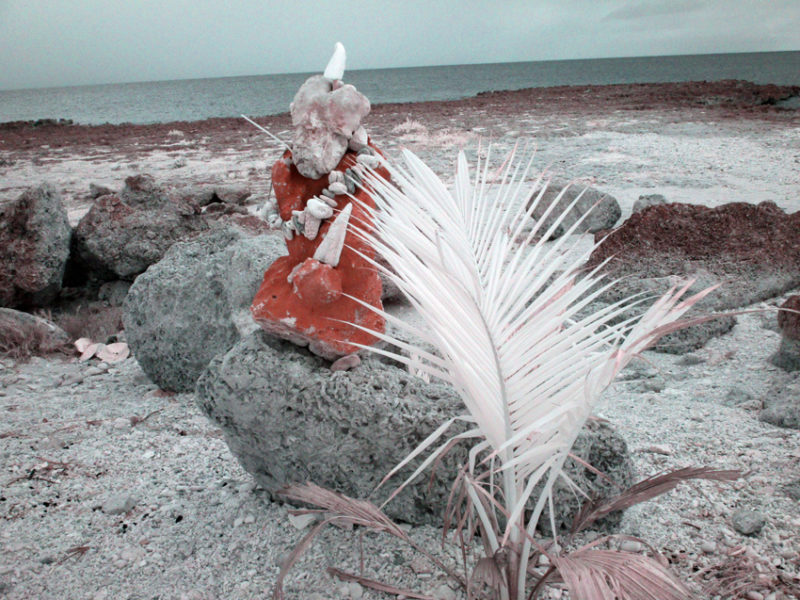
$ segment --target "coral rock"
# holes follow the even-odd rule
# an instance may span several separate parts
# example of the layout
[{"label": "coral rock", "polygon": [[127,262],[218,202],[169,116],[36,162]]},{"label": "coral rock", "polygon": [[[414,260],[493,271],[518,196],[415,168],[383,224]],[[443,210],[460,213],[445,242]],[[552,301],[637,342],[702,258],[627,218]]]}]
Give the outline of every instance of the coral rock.
[{"label": "coral rock", "polygon": [[294,130],[292,153],[292,160],[301,174],[310,179],[317,179],[333,170],[347,151],[349,140],[360,125],[361,121],[370,111],[370,104],[368,99],[351,85],[344,85],[334,90],[331,81],[323,76],[313,76],[306,81],[297,93],[290,108]]},{"label": "coral rock", "polygon": [[792,295],[781,306],[782,311],[778,313],[777,321],[782,334],[781,344],[776,354],[772,356],[771,362],[777,366],[787,371],[800,371],[800,295]]},{"label": "coral rock", "polygon": [[44,306],[51,302],[60,292],[69,252],[72,231],[59,193],[48,184],[26,190],[19,198],[0,209],[0,306],[13,307]]}]

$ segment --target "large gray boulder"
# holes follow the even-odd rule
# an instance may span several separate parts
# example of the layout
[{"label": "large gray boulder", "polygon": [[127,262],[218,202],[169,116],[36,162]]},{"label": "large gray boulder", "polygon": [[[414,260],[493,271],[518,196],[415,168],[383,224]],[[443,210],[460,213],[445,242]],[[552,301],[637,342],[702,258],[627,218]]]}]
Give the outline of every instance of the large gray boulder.
[{"label": "large gray boulder", "polygon": [[70,248],[71,228],[60,195],[52,186],[46,184],[35,188],[28,189],[17,199],[0,208],[0,307],[26,307],[45,306],[54,300],[60,291]]},{"label": "large gray boulder", "polygon": [[249,307],[262,280],[264,272],[274,260],[286,253],[284,239],[278,234],[251,236],[231,225],[207,233],[191,241],[174,244],[160,261],[138,277],[130,288],[124,302],[123,317],[127,340],[133,353],[147,375],[164,390],[191,391],[199,375],[214,356],[225,352],[238,341],[243,333],[248,333],[256,328],[249,312]]},{"label": "large gray boulder", "polygon": [[[465,411],[454,389],[442,384],[427,383],[390,362],[368,357],[353,370],[331,372],[329,363],[304,349],[272,337],[260,330],[242,339],[225,354],[215,357],[197,382],[196,399],[202,411],[221,428],[232,452],[261,485],[272,493],[289,483],[310,481],[357,498],[368,498],[379,503],[414,470],[406,468],[382,489],[372,493],[385,474],[446,420]],[[385,507],[389,517],[416,524],[440,524],[456,472],[466,462],[466,445],[455,446],[437,469],[429,490],[429,472],[416,480]],[[595,423],[583,431],[573,451],[624,487],[633,481],[633,468],[624,441],[605,424]],[[570,478],[590,494],[607,495],[619,490],[571,460],[567,464]],[[559,528],[568,526],[578,502],[572,490],[560,486],[556,491]],[[457,425],[448,434],[452,435],[465,429]]]},{"label": "large gray boulder", "polygon": [[613,197],[594,188],[575,183],[571,184],[565,181],[552,180],[532,214],[533,219],[540,220],[562,191],[564,192],[556,207],[552,210],[546,219],[540,231],[544,233],[578,196],[582,196],[554,232],[550,239],[561,237],[578,219],[591,210],[590,214],[586,217],[579,227],[578,233],[593,233],[613,227],[620,218],[622,213],[618,201]]}]

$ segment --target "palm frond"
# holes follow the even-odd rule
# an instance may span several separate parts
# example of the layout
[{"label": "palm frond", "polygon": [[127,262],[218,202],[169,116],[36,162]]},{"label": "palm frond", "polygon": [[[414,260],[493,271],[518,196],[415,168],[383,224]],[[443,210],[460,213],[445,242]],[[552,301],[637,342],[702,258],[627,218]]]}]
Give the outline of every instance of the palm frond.
[{"label": "palm frond", "polygon": [[[537,223],[531,217],[547,186],[542,177],[530,178],[530,165],[508,160],[498,185],[487,185],[488,162],[479,165],[473,182],[464,153],[459,154],[453,193],[414,153],[404,151],[405,166],[387,164],[391,182],[370,171],[363,179],[377,205],[370,213],[373,229],[350,224],[356,234],[370,243],[390,267],[384,271],[405,294],[426,324],[423,329],[395,323],[439,351],[436,357],[418,347],[413,353],[427,360],[412,359],[386,350],[378,350],[454,386],[497,462],[507,513],[511,515],[505,534],[496,543],[529,539],[570,449],[600,394],[633,356],[679,325],[678,319],[707,291],[680,302],[689,286],[671,290],[640,315],[630,315],[633,302],[620,302],[587,316],[578,315],[610,282],[604,281],[599,268],[581,274],[588,253],[576,254],[571,234],[580,232],[585,214],[554,242],[547,241],[573,208],[578,198],[544,230],[544,224],[562,197],[556,199]],[[543,481],[544,489],[526,526],[528,535],[519,530],[526,502]],[[413,345],[383,333],[380,338],[407,350]],[[523,542],[523,561],[530,548]]]},{"label": "palm frond", "polygon": [[592,548],[575,551],[567,555],[554,558],[553,563],[570,592],[570,597],[597,600],[688,600],[693,597],[690,591],[657,561],[645,555],[613,550],[596,549]]}]

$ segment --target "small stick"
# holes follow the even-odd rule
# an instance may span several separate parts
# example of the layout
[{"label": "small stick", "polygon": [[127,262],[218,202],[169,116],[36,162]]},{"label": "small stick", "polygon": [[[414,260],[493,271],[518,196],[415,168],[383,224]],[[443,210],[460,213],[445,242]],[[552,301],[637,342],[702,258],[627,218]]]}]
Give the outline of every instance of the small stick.
[{"label": "small stick", "polygon": [[284,141],[251,119],[246,116],[242,114],[241,117],[270,137],[284,146],[291,151],[291,147]]}]

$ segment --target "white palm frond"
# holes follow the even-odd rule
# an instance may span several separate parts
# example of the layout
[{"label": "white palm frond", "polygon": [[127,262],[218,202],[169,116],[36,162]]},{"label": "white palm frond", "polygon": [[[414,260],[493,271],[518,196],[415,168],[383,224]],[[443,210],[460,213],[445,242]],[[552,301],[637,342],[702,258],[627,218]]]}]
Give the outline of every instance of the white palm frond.
[{"label": "white palm frond", "polygon": [[508,538],[526,547],[520,524],[526,502],[539,482],[546,482],[529,522],[524,525],[531,535],[569,451],[601,393],[631,358],[669,330],[698,297],[678,303],[688,287],[670,291],[640,316],[630,316],[632,302],[619,302],[587,316],[580,311],[615,282],[604,281],[599,269],[579,274],[591,251],[576,254],[572,233],[581,232],[581,217],[556,242],[547,241],[578,201],[578,198],[545,230],[544,222],[562,197],[553,201],[547,212],[528,232],[533,212],[545,193],[541,177],[530,179],[530,165],[508,160],[499,184],[487,184],[489,158],[478,166],[472,181],[464,152],[459,154],[453,192],[413,153],[404,150],[405,167],[387,163],[392,182],[370,172],[363,178],[376,202],[371,228],[350,224],[358,235],[369,241],[390,267],[385,273],[403,291],[426,325],[418,328],[382,312],[387,321],[437,349],[439,357],[385,333],[377,337],[395,344],[413,357],[373,348],[455,387],[499,468],[506,511],[511,515],[504,537],[493,542],[500,545]]}]

